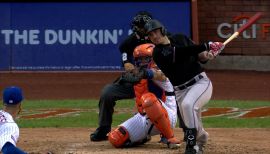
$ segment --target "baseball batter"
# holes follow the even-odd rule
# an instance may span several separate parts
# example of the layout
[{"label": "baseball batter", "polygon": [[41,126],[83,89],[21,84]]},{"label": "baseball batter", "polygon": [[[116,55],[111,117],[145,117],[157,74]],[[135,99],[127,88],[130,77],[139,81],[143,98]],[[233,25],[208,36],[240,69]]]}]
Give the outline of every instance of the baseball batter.
[{"label": "baseball batter", "polygon": [[16,147],[16,144],[18,140],[19,136],[19,129],[17,125],[14,120],[21,110],[21,103],[23,99],[22,92],[20,88],[16,87],[9,87],[3,90],[3,110],[0,110],[0,148],[2,153],[5,154],[24,154],[26,153]]},{"label": "baseball batter", "polygon": [[186,154],[201,153],[203,152],[203,148],[208,139],[208,133],[204,130],[201,119],[201,108],[210,100],[212,93],[212,84],[200,64],[201,63],[206,63],[210,59],[212,59],[219,54],[224,47],[223,43],[217,42],[211,42],[200,45],[194,45],[192,41],[183,35],[177,35],[167,36],[165,27],[157,20],[150,20],[144,25],[149,38],[156,46],[153,52],[153,58],[156,64],[171,81],[174,87],[176,98],[183,121],[184,119],[185,129],[185,137],[184,139],[187,143],[185,152]]},{"label": "baseball batter", "polygon": [[174,136],[173,128],[175,127],[177,120],[177,109],[173,86],[170,82],[158,68],[157,68],[152,59],[152,53],[154,45],[149,43],[137,46],[133,54],[137,68],[138,68],[138,72],[132,72],[134,77],[137,74],[142,75],[143,80],[142,78],[138,83],[134,85],[134,87],[136,98],[136,104],[138,111],[138,113],[123,123],[116,129],[109,133],[109,140],[112,145],[116,147],[123,147],[130,146],[136,144],[142,144],[149,140],[152,135],[162,134],[168,141],[167,143],[169,148],[174,148],[179,146],[180,142]]}]

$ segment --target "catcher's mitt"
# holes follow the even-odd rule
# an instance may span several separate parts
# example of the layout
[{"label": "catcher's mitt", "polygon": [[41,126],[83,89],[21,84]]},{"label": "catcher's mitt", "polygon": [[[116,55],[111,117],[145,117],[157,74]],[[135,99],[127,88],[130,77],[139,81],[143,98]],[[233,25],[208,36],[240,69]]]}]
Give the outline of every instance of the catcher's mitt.
[{"label": "catcher's mitt", "polygon": [[135,69],[134,70],[125,72],[123,73],[120,80],[125,82],[134,83],[134,84],[139,82],[139,81],[145,77],[145,71],[141,69],[142,70]]}]

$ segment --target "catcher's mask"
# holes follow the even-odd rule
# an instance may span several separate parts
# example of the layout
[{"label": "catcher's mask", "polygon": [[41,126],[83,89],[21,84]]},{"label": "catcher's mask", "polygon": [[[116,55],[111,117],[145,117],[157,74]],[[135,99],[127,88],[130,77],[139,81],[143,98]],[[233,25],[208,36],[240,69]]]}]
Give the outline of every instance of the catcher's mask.
[{"label": "catcher's mask", "polygon": [[133,19],[131,23],[131,27],[134,33],[135,33],[141,37],[141,38],[145,37],[144,26],[148,21],[152,19],[152,15],[149,12],[145,11],[140,11],[140,13],[139,11]]},{"label": "catcher's mask", "polygon": [[134,49],[133,56],[135,60],[135,65],[138,67],[147,67],[150,62],[151,62],[152,58],[153,48],[154,50],[155,45],[150,43],[145,43],[147,44],[142,44],[138,46]]}]

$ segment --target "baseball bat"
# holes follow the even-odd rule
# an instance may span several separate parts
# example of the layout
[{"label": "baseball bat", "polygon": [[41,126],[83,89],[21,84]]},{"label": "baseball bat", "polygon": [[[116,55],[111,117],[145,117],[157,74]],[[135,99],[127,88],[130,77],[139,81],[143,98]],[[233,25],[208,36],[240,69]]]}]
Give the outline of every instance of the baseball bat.
[{"label": "baseball bat", "polygon": [[223,44],[225,45],[227,44],[237,37],[237,36],[248,28],[260,18],[261,18],[262,14],[261,12],[258,12],[248,20],[248,22],[243,25],[226,40],[225,41]]}]

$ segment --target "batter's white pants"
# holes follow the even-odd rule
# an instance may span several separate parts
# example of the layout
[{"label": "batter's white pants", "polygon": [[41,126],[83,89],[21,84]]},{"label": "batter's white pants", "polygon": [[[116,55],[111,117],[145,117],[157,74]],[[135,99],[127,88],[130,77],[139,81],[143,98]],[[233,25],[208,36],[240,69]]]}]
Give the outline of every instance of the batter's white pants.
[{"label": "batter's white pants", "polygon": [[175,90],[176,98],[181,115],[185,124],[187,128],[196,128],[197,130],[197,137],[199,137],[204,134],[206,133],[203,127],[203,125],[201,119],[201,110],[204,105],[208,103],[212,95],[212,91],[213,89],[212,84],[210,80],[207,76],[205,72],[200,73],[203,77],[203,78],[199,80],[193,85],[185,89],[181,90]]}]

